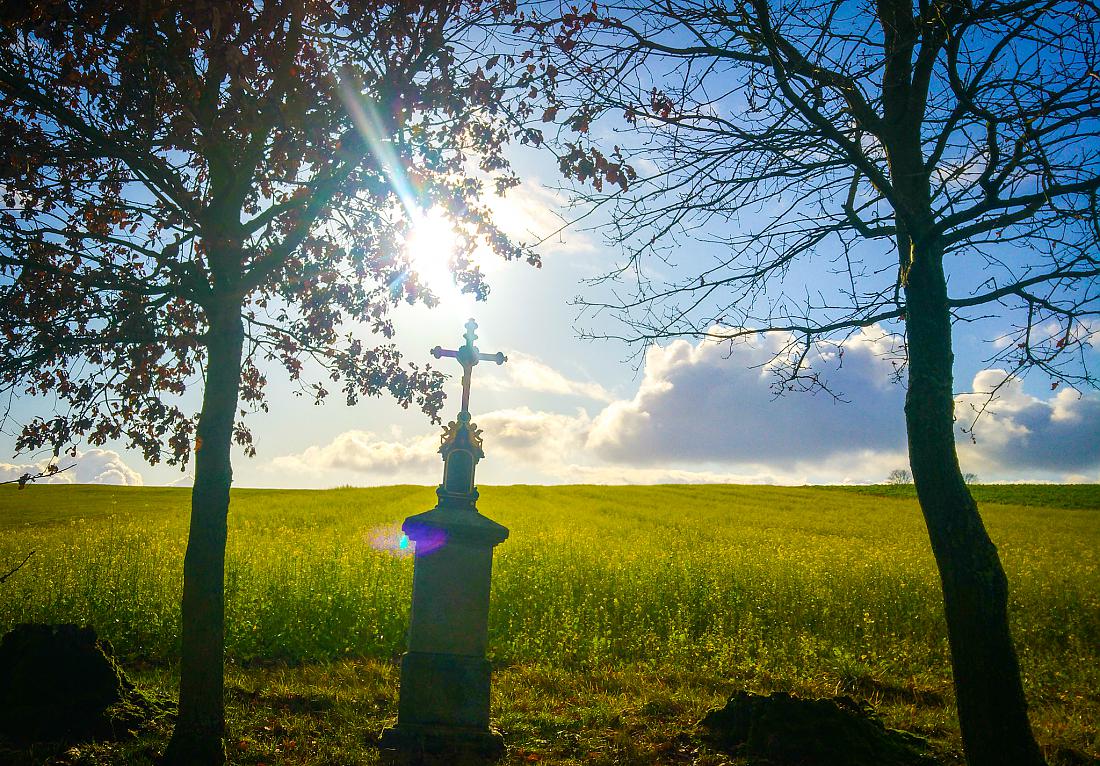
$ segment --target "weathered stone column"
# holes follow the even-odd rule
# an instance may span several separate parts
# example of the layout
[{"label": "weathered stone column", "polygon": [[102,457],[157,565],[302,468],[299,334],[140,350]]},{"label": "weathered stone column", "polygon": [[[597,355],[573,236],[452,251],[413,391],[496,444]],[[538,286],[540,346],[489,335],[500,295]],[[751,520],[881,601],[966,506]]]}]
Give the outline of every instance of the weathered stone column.
[{"label": "weathered stone column", "polygon": [[497,759],[504,754],[504,741],[489,725],[490,691],[490,665],[486,658],[487,633],[493,548],[507,538],[509,530],[477,512],[474,473],[477,462],[484,456],[480,435],[468,411],[470,369],[480,360],[505,361],[503,354],[483,355],[473,346],[473,320],[467,324],[466,344],[455,353],[434,349],[436,356],[456,356],[463,367],[463,411],[445,428],[440,449],[444,460],[444,478],[437,490],[438,502],[434,509],[406,518],[402,529],[415,546],[413,592],[407,651],[402,660],[397,726],[383,731],[381,746],[393,758],[413,763],[463,764]]}]

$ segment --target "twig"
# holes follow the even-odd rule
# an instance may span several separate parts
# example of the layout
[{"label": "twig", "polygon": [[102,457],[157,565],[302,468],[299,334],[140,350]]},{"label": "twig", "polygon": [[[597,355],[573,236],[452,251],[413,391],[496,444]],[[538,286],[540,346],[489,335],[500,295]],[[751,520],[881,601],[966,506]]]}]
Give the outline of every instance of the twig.
[{"label": "twig", "polygon": [[44,469],[35,474],[25,473],[18,478],[0,481],[0,485],[18,483],[20,489],[25,488],[26,484],[33,482],[41,478],[51,477],[75,467],[75,464],[59,469],[55,464],[51,464]]},{"label": "twig", "polygon": [[37,551],[31,550],[17,566],[0,576],[0,584],[2,584],[13,575],[20,570],[35,553]]}]

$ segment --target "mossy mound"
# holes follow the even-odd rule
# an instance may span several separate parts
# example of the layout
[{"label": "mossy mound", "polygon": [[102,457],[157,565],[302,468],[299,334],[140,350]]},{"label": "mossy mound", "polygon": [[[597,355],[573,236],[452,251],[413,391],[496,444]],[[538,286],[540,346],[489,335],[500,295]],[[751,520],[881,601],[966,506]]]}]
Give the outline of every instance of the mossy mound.
[{"label": "mossy mound", "polygon": [[167,702],[150,697],[137,690],[114,659],[109,643],[99,640],[91,628],[68,624],[21,624],[0,639],[0,735],[17,744],[40,742],[77,742],[120,738],[141,727],[150,719],[165,713]]},{"label": "mossy mound", "polygon": [[751,762],[776,766],[812,764],[816,766],[936,766],[937,762],[926,754],[924,740],[912,734],[887,728],[868,706],[862,705],[847,697],[813,700],[801,699],[780,691],[764,697],[742,691],[730,697],[726,705],[707,714],[700,723],[717,746]]}]

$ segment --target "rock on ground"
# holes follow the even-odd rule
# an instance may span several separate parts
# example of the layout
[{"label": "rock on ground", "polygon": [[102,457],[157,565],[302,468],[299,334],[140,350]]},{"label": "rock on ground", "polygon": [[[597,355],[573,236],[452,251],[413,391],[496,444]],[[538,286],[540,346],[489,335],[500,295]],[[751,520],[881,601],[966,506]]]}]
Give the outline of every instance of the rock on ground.
[{"label": "rock on ground", "polygon": [[740,757],[777,766],[801,766],[808,763],[817,766],[934,766],[938,763],[926,754],[924,740],[912,734],[887,728],[868,706],[863,706],[848,697],[813,700],[802,699],[780,692],[764,696],[741,691],[729,698],[725,707],[711,711],[700,723],[716,745]]},{"label": "rock on ground", "polygon": [[0,734],[15,743],[48,742],[73,742],[119,738],[162,711],[159,704],[137,691],[113,658],[109,644],[99,641],[93,629],[70,624],[21,624],[0,639]]}]

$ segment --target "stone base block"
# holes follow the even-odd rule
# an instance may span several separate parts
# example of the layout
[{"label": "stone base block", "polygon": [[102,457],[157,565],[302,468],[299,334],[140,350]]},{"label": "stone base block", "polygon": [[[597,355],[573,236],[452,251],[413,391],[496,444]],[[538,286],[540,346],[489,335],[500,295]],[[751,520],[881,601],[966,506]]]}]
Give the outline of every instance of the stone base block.
[{"label": "stone base block", "polygon": [[408,652],[402,657],[398,718],[398,726],[453,727],[475,731],[488,731],[490,700],[490,664],[484,657],[416,652]]},{"label": "stone base block", "polygon": [[462,727],[412,725],[399,723],[396,727],[385,729],[382,733],[379,745],[383,763],[389,766],[481,766],[501,760],[505,752],[504,741],[500,734],[490,729],[480,730]]}]

